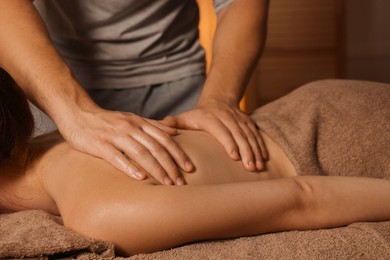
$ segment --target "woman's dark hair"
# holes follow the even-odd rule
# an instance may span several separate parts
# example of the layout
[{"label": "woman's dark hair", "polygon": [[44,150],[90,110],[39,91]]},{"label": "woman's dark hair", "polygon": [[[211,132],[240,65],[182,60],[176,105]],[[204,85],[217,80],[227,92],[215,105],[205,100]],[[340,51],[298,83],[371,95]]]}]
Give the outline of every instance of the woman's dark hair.
[{"label": "woman's dark hair", "polygon": [[26,145],[31,137],[34,126],[33,117],[30,110],[26,96],[24,94],[7,72],[0,68],[0,160],[8,158],[16,146],[22,145]]}]

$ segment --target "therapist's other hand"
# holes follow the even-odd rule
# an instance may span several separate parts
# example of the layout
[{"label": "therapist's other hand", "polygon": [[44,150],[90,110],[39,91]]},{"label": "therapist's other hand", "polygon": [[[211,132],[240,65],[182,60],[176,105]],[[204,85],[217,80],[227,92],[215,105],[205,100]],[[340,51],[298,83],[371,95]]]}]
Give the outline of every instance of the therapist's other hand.
[{"label": "therapist's other hand", "polygon": [[103,159],[122,172],[136,179],[141,180],[145,178],[148,173],[162,184],[170,185],[174,184],[178,185],[185,184],[179,170],[178,165],[183,171],[189,172],[193,170],[193,165],[187,156],[171,137],[177,133],[176,129],[165,126],[154,120],[145,119],[132,113],[116,112],[100,109],[94,112],[86,111],[78,112],[66,120],[62,120],[62,127],[59,127],[60,132],[71,146],[78,150]]},{"label": "therapist's other hand", "polygon": [[234,160],[241,160],[245,168],[250,171],[260,171],[264,169],[264,161],[268,157],[266,149],[261,137],[255,124],[251,118],[240,110],[239,108],[224,102],[214,101],[207,104],[199,105],[191,110],[178,115],[174,117],[170,116],[165,118],[161,122],[167,126],[181,128],[185,129],[200,130],[206,131],[216,138],[223,146],[228,155]]}]

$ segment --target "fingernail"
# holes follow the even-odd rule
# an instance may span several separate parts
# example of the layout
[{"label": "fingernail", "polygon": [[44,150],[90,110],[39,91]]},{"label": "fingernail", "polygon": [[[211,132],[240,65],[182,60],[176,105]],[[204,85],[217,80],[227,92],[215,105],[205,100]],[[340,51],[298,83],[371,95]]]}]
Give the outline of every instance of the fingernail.
[{"label": "fingernail", "polygon": [[239,160],[240,158],[239,154],[235,151],[232,151],[231,155],[234,160]]},{"label": "fingernail", "polygon": [[163,179],[165,185],[172,185],[173,183],[171,179],[168,177],[166,175]]},{"label": "fingernail", "polygon": [[185,185],[185,183],[182,177],[180,176],[179,175],[176,179],[176,185]]},{"label": "fingernail", "polygon": [[143,174],[140,173],[142,172],[137,172],[139,171],[135,172],[132,174],[136,179],[141,180],[143,179]]},{"label": "fingernail", "polygon": [[185,163],[185,167],[187,171],[189,171],[193,170],[193,165],[190,161],[186,161]]},{"label": "fingernail", "polygon": [[255,165],[253,161],[248,161],[247,164],[248,168],[253,169],[255,168]]}]

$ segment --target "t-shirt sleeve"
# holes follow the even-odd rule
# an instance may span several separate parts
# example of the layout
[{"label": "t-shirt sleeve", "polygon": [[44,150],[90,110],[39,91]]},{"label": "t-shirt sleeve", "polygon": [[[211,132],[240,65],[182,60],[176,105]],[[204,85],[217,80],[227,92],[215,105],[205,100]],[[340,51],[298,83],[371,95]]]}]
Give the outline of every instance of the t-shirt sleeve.
[{"label": "t-shirt sleeve", "polygon": [[217,14],[225,7],[231,4],[234,0],[213,0],[214,7]]}]

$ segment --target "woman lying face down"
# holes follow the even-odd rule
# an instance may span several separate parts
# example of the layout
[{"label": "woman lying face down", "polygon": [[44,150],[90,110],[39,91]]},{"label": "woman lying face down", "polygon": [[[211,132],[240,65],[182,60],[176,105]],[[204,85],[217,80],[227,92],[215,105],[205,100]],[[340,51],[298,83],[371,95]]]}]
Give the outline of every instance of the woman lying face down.
[{"label": "woman lying face down", "polygon": [[31,139],[32,119],[26,99],[4,71],[0,83],[0,142],[1,146],[0,177],[0,209],[3,213],[32,209],[40,209],[61,216],[66,226],[86,236],[113,242],[119,254],[124,255],[157,251],[200,240],[223,239],[288,230],[302,230],[337,227],[360,221],[379,221],[390,220],[390,207],[385,205],[390,205],[390,180],[358,177],[322,176],[299,176],[296,168],[278,144],[261,131],[269,154],[265,172],[256,173],[247,172],[240,162],[231,161],[217,141],[204,132],[183,131],[175,138],[195,164],[196,170],[191,173],[183,173],[187,185],[161,185],[151,178],[141,181],[132,180],[102,160],[74,150],[55,132],[36,137]]}]

